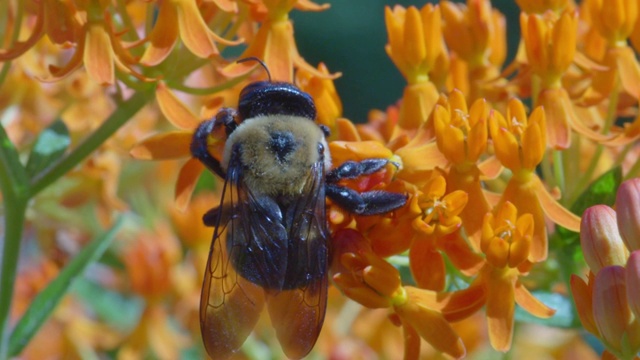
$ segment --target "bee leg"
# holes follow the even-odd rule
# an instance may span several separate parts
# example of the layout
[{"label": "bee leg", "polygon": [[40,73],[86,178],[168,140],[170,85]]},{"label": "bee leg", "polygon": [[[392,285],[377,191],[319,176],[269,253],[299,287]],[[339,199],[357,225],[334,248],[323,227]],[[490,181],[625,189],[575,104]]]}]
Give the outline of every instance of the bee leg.
[{"label": "bee leg", "polygon": [[220,163],[208,152],[208,137],[218,126],[224,126],[227,136],[234,131],[237,126],[235,121],[236,111],[229,108],[223,108],[218,113],[215,118],[201,123],[196,130],[191,143],[190,150],[193,156],[202,162],[205,166],[218,175],[224,179],[226,175],[222,169]]},{"label": "bee leg", "polygon": [[229,205],[221,205],[221,206],[213,208],[209,210],[203,215],[202,219],[205,226],[212,227],[217,227],[221,224],[225,224],[231,219],[232,209]]},{"label": "bee leg", "polygon": [[361,193],[349,188],[333,184],[326,183],[325,188],[325,193],[332,201],[344,209],[358,215],[376,215],[392,211],[404,206],[407,200],[407,195],[377,190]]},{"label": "bee leg", "polygon": [[205,226],[212,227],[216,227],[217,223],[218,223],[219,211],[220,207],[216,207],[209,210],[203,215],[202,219]]},{"label": "bee leg", "polygon": [[326,182],[331,183],[335,183],[342,179],[352,179],[364,175],[370,175],[384,168],[389,162],[389,160],[381,158],[375,158],[371,159],[365,159],[359,162],[353,161],[349,161],[345,162],[338,167],[329,172],[326,177]]}]

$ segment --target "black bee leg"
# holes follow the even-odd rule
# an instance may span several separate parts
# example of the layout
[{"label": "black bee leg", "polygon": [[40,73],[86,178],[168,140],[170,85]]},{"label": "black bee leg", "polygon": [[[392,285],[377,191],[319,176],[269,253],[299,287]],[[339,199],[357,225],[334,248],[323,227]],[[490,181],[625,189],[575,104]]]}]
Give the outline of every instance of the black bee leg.
[{"label": "black bee leg", "polygon": [[202,219],[205,226],[213,227],[217,228],[220,224],[224,225],[229,221],[232,213],[232,208],[227,205],[221,205],[221,206],[213,208],[209,210],[203,215]]},{"label": "black bee leg", "polygon": [[208,150],[208,137],[217,127],[224,126],[227,136],[234,131],[237,126],[235,121],[236,111],[229,108],[223,108],[218,113],[215,118],[201,123],[196,130],[191,143],[190,150],[193,156],[201,161],[205,166],[224,179],[225,173],[222,169],[219,161],[212,157]]},{"label": "black bee leg", "polygon": [[404,206],[407,200],[407,195],[377,190],[361,193],[349,188],[333,184],[326,183],[325,188],[325,193],[332,201],[344,209],[358,215],[376,215],[392,211]]},{"label": "black bee leg", "polygon": [[218,222],[219,212],[219,208],[217,207],[209,210],[203,215],[202,219],[205,226],[213,227],[217,227],[216,226]]},{"label": "black bee leg", "polygon": [[389,162],[387,159],[378,158],[374,159],[366,159],[359,162],[351,161],[347,161],[338,167],[332,170],[326,175],[326,183],[335,183],[342,179],[352,179],[364,175],[370,175],[384,168]]}]

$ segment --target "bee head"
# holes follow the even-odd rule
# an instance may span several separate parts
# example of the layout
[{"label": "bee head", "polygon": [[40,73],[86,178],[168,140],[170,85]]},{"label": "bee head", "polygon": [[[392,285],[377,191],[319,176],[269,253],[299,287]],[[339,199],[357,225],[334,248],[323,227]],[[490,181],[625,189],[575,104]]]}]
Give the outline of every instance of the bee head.
[{"label": "bee head", "polygon": [[314,121],[316,116],[316,107],[310,95],[304,92],[292,84],[284,82],[259,81],[249,84],[241,91],[239,100],[238,111],[241,119],[247,119],[262,115],[287,115],[304,117]]},{"label": "bee head", "polygon": [[259,63],[268,75],[269,80],[250,83],[241,91],[239,99],[238,111],[239,115],[242,120],[253,118],[257,116],[284,115],[303,117],[315,121],[316,113],[315,105],[311,96],[292,84],[284,82],[273,82],[268,68],[264,62],[256,57],[249,57],[236,61],[239,63],[250,61],[255,61]]}]

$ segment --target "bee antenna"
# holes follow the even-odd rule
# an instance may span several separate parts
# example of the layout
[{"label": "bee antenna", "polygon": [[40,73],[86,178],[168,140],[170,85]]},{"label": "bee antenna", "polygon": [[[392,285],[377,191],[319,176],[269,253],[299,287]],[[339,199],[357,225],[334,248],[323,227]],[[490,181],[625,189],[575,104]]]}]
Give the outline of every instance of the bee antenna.
[{"label": "bee antenna", "polygon": [[235,62],[237,63],[241,63],[249,61],[255,61],[259,63],[264,69],[266,72],[268,76],[269,82],[272,82],[272,80],[270,72],[268,68],[264,62],[260,59],[257,57],[248,57],[246,58],[240,59]]}]

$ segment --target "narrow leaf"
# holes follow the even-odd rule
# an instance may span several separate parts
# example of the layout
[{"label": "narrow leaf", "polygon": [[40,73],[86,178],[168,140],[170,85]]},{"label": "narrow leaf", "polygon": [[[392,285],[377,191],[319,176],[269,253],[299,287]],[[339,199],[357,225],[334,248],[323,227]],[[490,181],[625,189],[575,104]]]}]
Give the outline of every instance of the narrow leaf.
[{"label": "narrow leaf", "polygon": [[111,229],[94,239],[77,254],[48,286],[41,292],[37,295],[16,326],[10,337],[9,344],[9,352],[10,356],[15,356],[20,353],[41,326],[47,319],[66,293],[74,281],[82,276],[85,269],[99,258],[106,250],[122,224],[122,218],[119,218]]},{"label": "narrow leaf", "polygon": [[58,119],[40,133],[33,147],[26,166],[27,173],[31,178],[54,163],[57,159],[61,157],[70,145],[70,141],[69,132],[64,122]]},{"label": "narrow leaf", "polygon": [[4,193],[8,193],[5,196],[17,195],[21,193],[25,193],[28,178],[26,174],[25,169],[20,161],[18,153],[14,145],[9,138],[2,125],[0,125],[0,184]]}]

